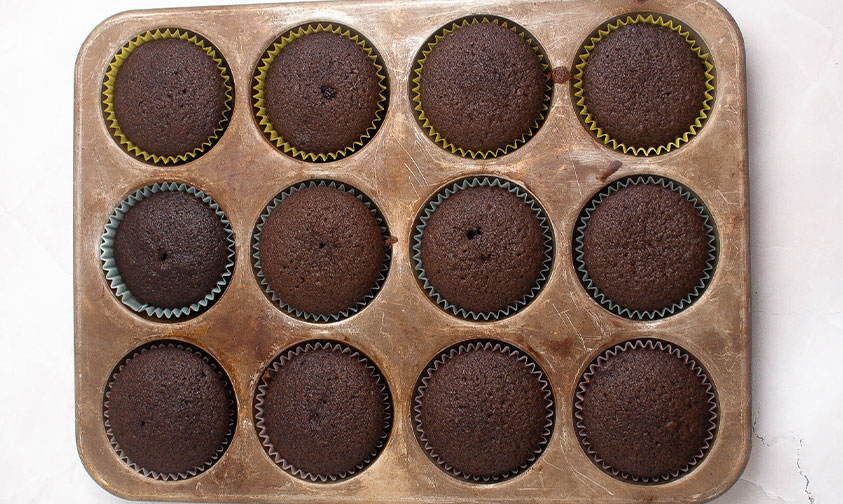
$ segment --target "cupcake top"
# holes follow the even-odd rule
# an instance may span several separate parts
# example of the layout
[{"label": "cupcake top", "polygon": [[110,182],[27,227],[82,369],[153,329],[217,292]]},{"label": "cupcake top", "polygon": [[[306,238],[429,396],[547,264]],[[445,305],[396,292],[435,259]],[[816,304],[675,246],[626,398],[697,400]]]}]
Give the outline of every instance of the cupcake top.
[{"label": "cupcake top", "polygon": [[706,69],[704,61],[682,35],[669,28],[647,22],[637,22],[622,26],[609,32],[591,50],[583,70],[582,81],[584,102],[596,125],[611,138],[628,146],[640,148],[655,148],[672,143],[689,131],[701,114],[706,98]]},{"label": "cupcake top", "polygon": [[359,352],[337,344],[317,343],[298,347],[278,359],[266,372],[256,402],[259,435],[270,454],[284,469],[303,479],[327,481],[347,477],[362,469],[374,459],[388,436],[391,406],[388,391],[378,371]]},{"label": "cupcake top", "polygon": [[319,31],[302,35],[290,41],[277,55],[269,66],[264,83],[264,101],[267,115],[272,126],[284,140],[294,148],[311,153],[328,154],[350,147],[361,139],[375,121],[381,99],[378,71],[368,52],[348,37],[329,31]]},{"label": "cupcake top", "polygon": [[424,61],[420,76],[419,99],[423,111],[434,131],[456,147],[477,152],[494,151],[505,148],[529,133],[539,119],[544,104],[547,78],[538,55],[528,42],[513,30],[491,22],[481,22],[456,28],[436,43]]},{"label": "cupcake top", "polygon": [[424,226],[420,249],[421,266],[432,289],[442,298],[459,309],[476,313],[496,313],[525,300],[533,291],[542,275],[547,257],[545,236],[536,211],[519,196],[500,186],[475,186],[462,189],[447,197],[435,208]]},{"label": "cupcake top", "polygon": [[235,412],[227,382],[214,364],[191,349],[171,344],[164,344],[134,353],[115,374],[109,386],[104,411],[109,436],[119,455],[145,474],[166,479],[176,479],[194,475],[213,463],[223,452],[233,429]]},{"label": "cupcake top", "polygon": [[581,380],[575,406],[575,417],[581,441],[592,458],[604,469],[621,478],[652,483],[669,480],[687,472],[706,454],[716,428],[716,399],[705,372],[683,351],[662,342],[638,341],[617,346],[604,354],[591,365]]},{"label": "cupcake top", "polygon": [[663,310],[680,304],[698,291],[709,267],[711,237],[704,218],[693,202],[678,192],[658,183],[649,182],[623,186],[602,199],[591,212],[582,235],[582,265],[593,285],[606,299],[630,311],[649,312]]},{"label": "cupcake top", "polygon": [[552,399],[550,389],[537,366],[515,349],[500,344],[476,343],[462,346],[441,356],[426,372],[416,396],[415,419],[417,432],[425,449],[432,459],[456,476],[475,481],[496,481],[518,473],[539,457],[549,439],[552,422]]},{"label": "cupcake top", "polygon": [[214,210],[200,199],[184,191],[173,190],[152,193],[129,208],[116,230],[113,245],[113,252],[117,269],[127,288],[139,302],[156,307],[176,309],[199,302],[215,288],[227,270],[229,250],[226,228]]},{"label": "cupcake top", "polygon": [[205,50],[191,41],[178,38],[161,38],[142,43],[132,51],[117,72],[113,93],[113,106],[118,126],[127,139],[143,151],[160,156],[177,156],[190,153],[210,140],[225,118],[227,98],[226,84],[217,63]]},{"label": "cupcake top", "polygon": [[317,185],[297,190],[285,198],[272,209],[262,228],[258,244],[261,270],[271,290],[283,303],[296,310],[318,316],[334,315],[356,307],[365,300],[376,288],[381,277],[387,252],[384,234],[370,208],[358,198],[344,190],[329,186]]}]

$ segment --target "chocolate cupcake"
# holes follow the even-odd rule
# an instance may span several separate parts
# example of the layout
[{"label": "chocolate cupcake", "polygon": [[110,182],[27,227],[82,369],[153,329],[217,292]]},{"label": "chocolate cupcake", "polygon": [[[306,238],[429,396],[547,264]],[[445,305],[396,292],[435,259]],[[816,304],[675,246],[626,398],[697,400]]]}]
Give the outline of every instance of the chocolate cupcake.
[{"label": "chocolate cupcake", "polygon": [[279,37],[265,53],[255,73],[253,103],[256,115],[266,137],[285,153],[308,161],[328,161],[347,156],[367,143],[383,119],[387,100],[386,76],[382,61],[369,42],[359,34],[346,27],[330,24],[308,24],[296,28]]},{"label": "chocolate cupcake", "polygon": [[530,34],[512,22],[501,18],[469,17],[452,23],[437,32],[427,43],[417,58],[411,94],[418,120],[432,138],[444,148],[468,158],[503,155],[524,143],[539,129],[549,105],[552,89],[548,83],[546,58]]},{"label": "chocolate cupcake", "polygon": [[417,234],[413,237],[414,265],[419,281],[432,299],[443,308],[460,317],[476,320],[490,320],[510,315],[532,300],[545,283],[553,258],[553,240],[546,215],[535,199],[519,186],[504,179],[493,177],[472,177],[452,184],[435,194],[421,212],[416,222]]},{"label": "chocolate cupcake", "polygon": [[116,367],[107,386],[103,408],[104,424],[109,441],[120,458],[134,470],[148,477],[163,480],[176,480],[194,476],[212,466],[224,453],[234,432],[236,420],[236,410],[233,391],[228,378],[217,362],[205,353],[181,342],[160,341],[137,348]]},{"label": "chocolate cupcake", "polygon": [[553,425],[554,407],[551,389],[538,365],[517,348],[498,342],[477,341],[461,344],[446,351],[430,364],[420,379],[414,398],[414,424],[418,440],[430,458],[449,474],[468,481],[488,483],[500,481],[518,474],[538,459],[548,443]]},{"label": "chocolate cupcake", "polygon": [[105,77],[103,88],[103,107],[105,118],[116,141],[131,154],[156,164],[172,164],[189,161],[207,151],[223,133],[229,121],[233,104],[233,90],[230,72],[218,51],[207,41],[192,32],[175,29],[149,31],[136,37],[116,54]]},{"label": "chocolate cupcake", "polygon": [[342,344],[331,342],[304,343],[284,352],[264,372],[255,397],[255,425],[265,450],[274,461],[286,471],[299,478],[312,481],[326,482],[344,479],[361,471],[373,462],[382,449],[390,433],[392,404],[388,388],[378,369],[361,352]]},{"label": "chocolate cupcake", "polygon": [[684,350],[671,344],[656,340],[632,340],[607,350],[590,365],[580,380],[574,404],[574,420],[581,444],[591,459],[606,472],[620,479],[640,483],[663,483],[677,478],[691,471],[707,454],[715,436],[718,420],[718,404],[714,389],[704,369]]},{"label": "chocolate cupcake", "polygon": [[674,181],[659,177],[634,176],[618,180],[600,191],[592,200],[581,215],[574,237],[574,261],[582,283],[591,295],[606,308],[621,316],[640,319],[654,319],[674,314],[688,306],[700,297],[709,284],[716,260],[716,238],[711,217],[702,203],[684,187]]},{"label": "chocolate cupcake", "polygon": [[389,235],[382,217],[373,203],[351,186],[328,181],[310,181],[289,188],[271,201],[261,216],[254,235],[253,242],[256,275],[270,299],[288,313],[305,320],[320,322],[335,321],[353,315],[373,299],[385,279],[390,259]]},{"label": "chocolate cupcake", "polygon": [[191,315],[206,309],[223,291],[233,270],[235,249],[233,232],[227,219],[217,204],[200,190],[186,185],[168,182],[145,187],[131,195],[112,213],[102,238],[101,255],[105,272],[112,289],[121,301],[133,310],[156,318],[167,318]]},{"label": "chocolate cupcake", "polygon": [[712,65],[690,33],[677,22],[653,16],[631,15],[609,23],[600,29],[583,48],[573,81],[581,117],[589,129],[606,144],[625,153],[647,156],[667,152],[687,141],[698,131],[711,108],[713,85]]}]

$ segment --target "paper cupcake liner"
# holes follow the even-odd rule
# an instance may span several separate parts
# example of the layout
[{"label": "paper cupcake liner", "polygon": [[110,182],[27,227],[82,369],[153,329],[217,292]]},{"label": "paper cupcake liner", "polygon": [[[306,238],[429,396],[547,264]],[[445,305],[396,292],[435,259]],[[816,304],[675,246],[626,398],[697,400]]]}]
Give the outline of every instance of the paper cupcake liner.
[{"label": "paper cupcake liner", "polygon": [[[368,467],[381,453],[389,437],[392,424],[392,400],[388,386],[380,371],[367,357],[357,350],[345,344],[332,341],[325,340],[301,343],[285,351],[273,360],[261,376],[261,382],[258,386],[254,400],[254,411],[255,427],[264,449],[271,459],[286,472],[300,479],[315,482],[325,483],[341,481],[351,477]],[[308,472],[289,464],[274,448],[266,431],[264,415],[264,401],[268,384],[282,367],[289,361],[300,354],[316,350],[328,350],[348,354],[352,357],[356,357],[377,379],[382,388],[382,397],[385,405],[384,426],[384,432],[374,450],[362,461],[349,471],[327,475]]]},{"label": "paper cupcake liner", "polygon": [[[253,110],[260,128],[267,139],[282,152],[295,158],[313,162],[325,162],[334,161],[349,156],[368,142],[382,123],[388,102],[388,81],[383,60],[373,46],[363,35],[348,27],[334,23],[320,23],[304,24],[290,30],[279,37],[265,52],[261,58],[252,80],[252,100]],[[327,153],[317,153],[300,150],[287,142],[278,132],[271,123],[266,110],[264,90],[266,75],[272,63],[281,50],[293,40],[305,35],[319,32],[329,32],[343,36],[354,42],[367,53],[376,70],[380,91],[378,105],[374,120],[361,137],[352,144],[340,150]]]},{"label": "paper cupcake liner", "polygon": [[[212,147],[224,132],[230,120],[233,107],[233,84],[228,66],[216,49],[208,40],[190,31],[176,28],[165,28],[146,32],[137,36],[122,47],[115,55],[104,77],[102,96],[103,114],[107,125],[115,140],[124,150],[138,158],[157,165],[169,165],[182,163],[195,159]],[[219,69],[224,82],[226,100],[222,116],[213,134],[201,145],[188,152],[174,156],[163,156],[147,152],[136,145],[126,137],[120,127],[114,110],[113,95],[118,71],[129,56],[136,48],[146,42],[167,38],[175,38],[189,41],[201,48],[213,59]]]},{"label": "paper cupcake liner", "polygon": [[[528,468],[541,456],[548,444],[553,431],[555,406],[551,387],[542,370],[536,362],[518,348],[505,343],[493,340],[476,340],[455,345],[441,353],[438,358],[428,365],[417,385],[413,401],[414,405],[413,426],[418,440],[430,459],[434,461],[441,470],[457,478],[476,483],[494,483],[509,479],[515,476]],[[456,469],[441,458],[430,444],[425,434],[421,418],[422,399],[432,375],[449,359],[457,355],[480,350],[500,352],[515,357],[527,367],[531,374],[536,376],[544,393],[547,412],[545,428],[542,434],[542,439],[530,458],[518,468],[495,476],[478,476],[465,473]]]},{"label": "paper cupcake liner", "polygon": [[[550,222],[544,210],[534,197],[523,188],[513,182],[494,176],[471,176],[453,183],[437,192],[425,206],[414,225],[416,232],[412,239],[412,262],[418,280],[423,289],[434,302],[445,310],[458,317],[476,321],[481,320],[485,321],[496,320],[512,315],[525,306],[536,297],[547,281],[552,264],[554,254],[553,233],[550,227]],[[542,230],[545,241],[545,260],[538,279],[531,292],[515,303],[497,312],[476,312],[456,307],[438,293],[428,280],[421,259],[421,245],[425,227],[432,214],[445,199],[466,188],[479,186],[500,187],[519,197],[535,212]]]},{"label": "paper cupcake liner", "polygon": [[253,255],[253,266],[256,277],[270,299],[285,312],[301,320],[320,323],[335,322],[348,318],[363,309],[377,295],[386,279],[392,256],[391,247],[387,247],[381,272],[376,284],[368,294],[354,306],[340,312],[332,314],[316,314],[303,311],[293,307],[284,302],[271,288],[262,270],[260,258],[260,237],[264,226],[272,211],[285,199],[297,191],[302,189],[314,187],[329,187],[347,192],[365,204],[374,217],[386,241],[390,236],[383,217],[373,202],[361,192],[350,185],[329,180],[311,180],[294,185],[286,189],[272,200],[265,208],[260,217],[253,233],[252,243]]},{"label": "paper cupcake liner", "polygon": [[[688,189],[676,181],[662,177],[654,176],[639,175],[622,178],[608,185],[593,197],[580,216],[574,235],[573,246],[574,263],[579,279],[592,298],[605,308],[618,315],[629,319],[646,320],[660,319],[680,312],[695,302],[704,292],[710,283],[717,260],[717,239],[713,219],[704,204]],[[592,213],[603,200],[613,193],[623,188],[638,184],[658,184],[676,192],[693,204],[703,220],[708,237],[708,256],[703,274],[697,286],[682,300],[662,309],[645,311],[631,310],[615,303],[600,291],[589,276],[584,261],[584,233]]]},{"label": "paper cupcake liner", "polygon": [[411,81],[410,93],[416,119],[432,140],[443,148],[463,157],[475,159],[479,157],[483,159],[504,155],[515,150],[528,141],[540,128],[544,122],[550,106],[553,90],[549,83],[545,85],[545,94],[539,116],[529,130],[510,144],[492,151],[475,151],[456,146],[436,131],[426,116],[423,110],[420,91],[423,68],[427,57],[439,41],[457,29],[474,24],[483,23],[492,23],[509,29],[518,34],[533,50],[538,58],[545,73],[551,71],[546,56],[542,49],[535,41],[535,37],[522,27],[510,20],[500,17],[489,15],[476,15],[459,19],[440,29],[427,41],[416,58],[412,71],[416,75]]},{"label": "paper cupcake liner", "polygon": [[[166,481],[182,480],[193,477],[207,470],[217,462],[227,449],[235,432],[237,410],[234,398],[235,396],[230,380],[220,365],[209,355],[196,347],[180,341],[170,340],[158,340],[141,346],[129,353],[111,373],[104,393],[103,412],[104,427],[110,444],[121,461],[127,465],[136,472],[146,477],[157,480]],[[179,473],[162,473],[144,468],[131,461],[121,448],[113,433],[109,418],[109,401],[113,384],[117,376],[132,359],[147,351],[166,347],[192,352],[210,365],[221,379],[224,387],[229,398],[230,414],[229,430],[222,444],[215,454],[206,462],[188,471]]]},{"label": "paper cupcake liner", "polygon": [[[689,472],[703,460],[710,450],[719,425],[718,401],[714,387],[705,369],[689,354],[678,346],[664,341],[651,339],[635,339],[619,344],[605,351],[592,362],[583,374],[579,382],[575,395],[573,411],[573,415],[575,426],[580,443],[591,460],[603,470],[616,478],[637,483],[648,484],[659,484],[674,480]],[[619,353],[634,349],[650,349],[666,352],[677,357],[690,367],[693,372],[700,378],[709,397],[710,413],[708,434],[698,454],[680,470],[656,477],[637,477],[618,470],[605,463],[591,447],[582,416],[582,404],[592,376],[599,367]]]},{"label": "paper cupcake liner", "polygon": [[[686,143],[701,129],[711,110],[714,92],[714,67],[710,61],[710,55],[704,52],[692,35],[679,21],[671,19],[665,20],[663,16],[650,14],[635,14],[619,18],[605,25],[598,30],[596,36],[592,36],[582,49],[571,82],[580,116],[586,127],[596,138],[617,151],[637,156],[653,156],[668,152]],[[647,23],[665,27],[677,33],[684,38],[692,50],[705,64],[705,92],[702,110],[694,122],[684,134],[670,143],[656,147],[638,147],[624,144],[608,135],[596,122],[588,110],[584,95],[583,82],[584,70],[590,53],[603,37],[623,26],[637,23]]]},{"label": "paper cupcake liner", "polygon": [[[101,238],[100,252],[104,272],[111,289],[121,302],[135,312],[143,313],[150,317],[161,319],[178,318],[195,314],[209,307],[226,287],[234,267],[235,255],[235,247],[234,234],[229,221],[217,203],[199,189],[182,183],[170,182],[162,182],[141,188],[123,200],[110,216]],[[125,215],[135,204],[155,193],[164,191],[181,191],[194,196],[212,208],[223,224],[228,244],[228,256],[225,270],[214,288],[201,300],[188,306],[173,309],[151,306],[136,299],[125,284],[119,272],[113,252],[113,245],[117,230]]]}]

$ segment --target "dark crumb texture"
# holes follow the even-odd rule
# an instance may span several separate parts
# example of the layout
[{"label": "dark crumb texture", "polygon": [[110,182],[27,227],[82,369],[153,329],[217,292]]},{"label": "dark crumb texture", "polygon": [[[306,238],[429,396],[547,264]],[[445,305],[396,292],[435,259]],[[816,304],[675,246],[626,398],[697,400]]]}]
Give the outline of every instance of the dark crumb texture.
[{"label": "dark crumb texture", "polygon": [[113,248],[117,268],[127,288],[138,301],[155,307],[175,309],[185,307],[198,302],[211,292],[222,278],[228,263],[228,244],[225,228],[220,218],[210,206],[194,196],[183,191],[162,191],[150,195],[137,203],[128,210],[117,228]]},{"label": "dark crumb texture", "polygon": [[537,284],[546,260],[545,239],[540,222],[534,210],[518,196],[501,187],[477,186],[461,190],[442,201],[428,220],[421,239],[421,262],[430,285],[443,298],[458,308],[477,313],[495,313],[525,299]]},{"label": "dark crumb texture", "polygon": [[161,156],[177,156],[188,153],[201,146],[213,136],[224,117],[226,90],[224,80],[216,63],[202,48],[187,40],[166,38],[145,42],[132,51],[117,73],[113,96],[114,110],[120,129],[131,142],[144,151]]},{"label": "dark crumb texture", "polygon": [[351,353],[333,349],[320,348],[306,351],[294,356],[267,379],[266,392],[262,402],[265,436],[281,458],[293,468],[313,476],[339,476],[353,471],[373,459],[387,434],[388,405],[378,375]]},{"label": "dark crumb texture", "polygon": [[259,242],[261,269],[271,289],[284,303],[297,310],[316,315],[332,315],[353,308],[375,289],[385,262],[386,246],[385,237],[374,216],[365,204],[348,192],[327,186],[314,186],[296,191],[282,201],[272,211],[263,227]]},{"label": "dark crumb texture", "polygon": [[420,85],[420,98],[422,109],[435,131],[457,147],[477,152],[492,151],[505,147],[529,132],[539,118],[545,94],[547,78],[537,54],[524,39],[511,30],[495,24],[485,22],[461,27],[441,39],[426,58],[421,74]]},{"label": "dark crumb texture", "polygon": [[491,348],[479,348],[454,355],[433,371],[420,398],[419,416],[421,430],[433,455],[463,475],[470,478],[499,478],[524,468],[544,445],[544,437],[548,422],[548,402],[540,378],[528,368],[525,362],[510,354]]},{"label": "dark crumb texture", "polygon": [[363,136],[376,118],[380,96],[379,78],[373,62],[365,50],[347,37],[331,32],[316,32],[294,39],[276,55],[267,72],[264,92],[266,109],[271,124],[283,139],[292,146],[305,152],[327,154],[350,147]]},{"label": "dark crumb texture", "polygon": [[711,433],[712,405],[707,385],[691,366],[675,355],[662,350],[646,347],[638,347],[619,352],[597,367],[588,380],[581,404],[581,430],[595,456],[611,469],[634,478],[654,481],[666,479],[669,475],[684,471],[702,452]]},{"label": "dark crumb texture", "polygon": [[653,183],[627,185],[603,199],[591,213],[583,235],[583,261],[585,269],[593,284],[607,299],[624,308],[641,312],[661,310],[682,302],[700,285],[708,266],[710,237],[703,218],[692,202],[672,189]]},{"label": "dark crumb texture", "polygon": [[146,470],[168,475],[182,475],[201,467],[217,458],[230,433],[234,412],[223,381],[212,366],[192,351],[171,347],[157,347],[134,356],[114,378],[108,399],[107,416],[116,442],[129,461]]},{"label": "dark crumb texture", "polygon": [[583,94],[586,105],[596,124],[610,137],[627,146],[646,148],[667,145],[688,132],[702,112],[706,89],[706,72],[703,60],[693,52],[686,40],[676,32],[668,28],[648,23],[635,23],[620,27],[602,38],[591,51],[583,71]]}]

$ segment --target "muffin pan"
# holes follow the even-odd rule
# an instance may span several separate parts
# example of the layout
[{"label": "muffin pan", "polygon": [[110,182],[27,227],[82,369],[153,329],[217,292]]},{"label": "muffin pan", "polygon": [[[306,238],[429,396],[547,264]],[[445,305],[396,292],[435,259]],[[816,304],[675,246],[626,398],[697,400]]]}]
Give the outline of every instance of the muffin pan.
[{"label": "muffin pan", "polygon": [[[118,14],[99,25],[83,45],[76,64],[74,144],[74,290],[77,446],[83,463],[95,481],[117,496],[133,499],[202,502],[385,502],[707,502],[736,482],[746,462],[750,444],[750,357],[748,199],[744,51],[740,32],[727,12],[712,0],[538,0],[441,2],[433,1],[347,1],[159,10]],[[556,83],[545,121],[529,141],[505,155],[483,159],[462,158],[436,144],[417,122],[410,92],[416,55],[431,35],[458,18],[483,14],[508,19],[530,31],[546,54],[549,67],[573,70],[584,41],[602,24],[622,14],[654,12],[681,20],[707,50],[715,70],[715,95],[707,122],[689,142],[664,154],[647,157],[623,154],[597,140],[581,123],[570,83]],[[654,338],[679,346],[700,361],[714,386],[719,404],[717,431],[707,455],[689,473],[663,484],[643,485],[615,478],[593,463],[580,445],[573,412],[579,378],[594,359],[617,344],[636,338]],[[573,238],[582,209],[609,183],[634,175],[655,175],[680,182],[704,202],[717,231],[717,263],[705,292],[688,308],[656,320],[633,320],[616,315],[593,300],[579,280],[572,254]],[[487,321],[461,318],[435,304],[419,284],[414,270],[412,240],[417,217],[434,194],[462,178],[484,175],[499,177],[525,187],[546,212],[554,238],[553,259],[545,284],[532,301],[508,317]],[[498,482],[476,483],[447,474],[431,461],[414,433],[413,404],[417,381],[433,358],[454,345],[477,339],[499,341],[517,347],[540,366],[552,390],[555,411],[550,440],[535,462],[515,476]],[[376,205],[393,240],[388,274],[377,295],[359,312],[338,321],[317,324],[291,316],[268,299],[251,265],[253,231],[267,204],[286,187],[311,180],[332,180],[355,187]],[[342,342],[364,353],[381,372],[392,398],[392,428],[379,456],[355,475],[329,483],[305,481],[284,471],[266,454],[255,425],[254,398],[264,371],[285,349],[316,339]],[[329,22],[353,28],[370,42],[382,58],[389,85],[388,108],[372,139],[348,157],[328,162],[309,162],[281,153],[262,133],[252,107],[252,78],[265,50],[281,33],[310,22]],[[103,400],[113,370],[131,350],[160,340],[184,342],[212,356],[230,379],[237,407],[237,424],[228,448],[214,465],[193,477],[171,481],[154,480],[131,468],[112,448],[104,425]],[[164,182],[184,183],[201,190],[221,206],[233,229],[237,257],[227,288],[208,309],[190,319],[153,319],[136,314],[114,295],[104,274],[100,248],[104,226],[119,203],[142,187]],[[157,166],[128,154],[112,138],[102,112],[103,78],[117,50],[141,32],[172,26],[200,34],[218,49],[229,65],[234,83],[234,108],[225,133],[200,158],[173,166]]]}]

